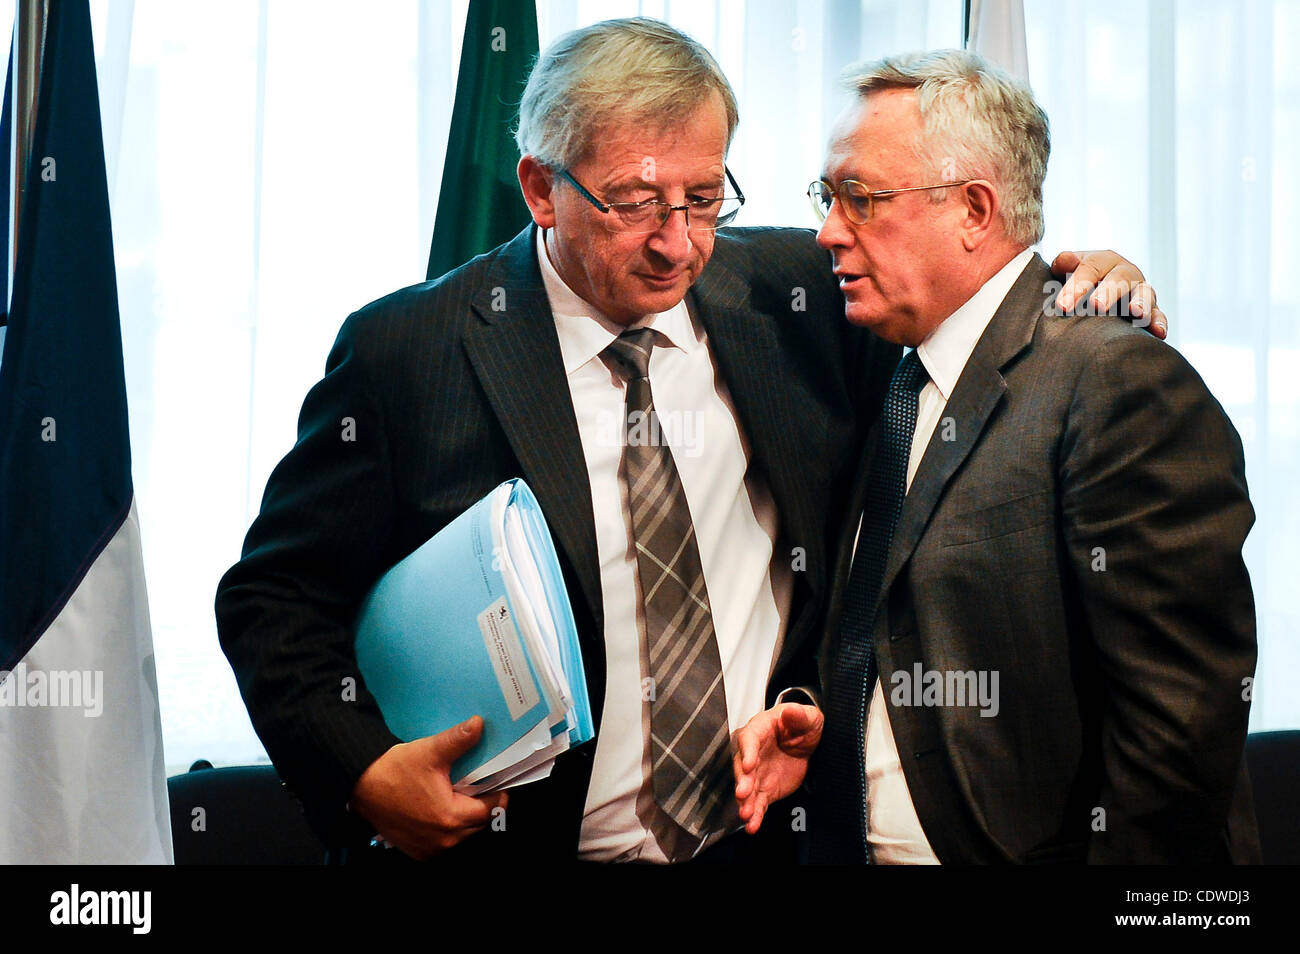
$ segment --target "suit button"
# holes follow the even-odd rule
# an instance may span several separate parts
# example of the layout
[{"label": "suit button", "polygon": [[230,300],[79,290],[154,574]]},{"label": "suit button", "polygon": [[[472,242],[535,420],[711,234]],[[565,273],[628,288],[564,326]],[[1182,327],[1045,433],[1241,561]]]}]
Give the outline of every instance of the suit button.
[{"label": "suit button", "polygon": [[900,631],[891,631],[890,638],[890,642],[895,642],[913,635],[914,630],[910,629],[905,629]]}]

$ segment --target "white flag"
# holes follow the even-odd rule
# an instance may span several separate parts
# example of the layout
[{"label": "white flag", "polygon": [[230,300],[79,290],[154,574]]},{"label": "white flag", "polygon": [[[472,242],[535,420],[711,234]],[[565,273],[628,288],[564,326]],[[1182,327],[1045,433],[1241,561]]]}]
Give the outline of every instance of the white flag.
[{"label": "white flag", "polygon": [[1001,68],[1028,87],[1030,83],[1029,77],[1023,0],[970,0],[968,49]]}]

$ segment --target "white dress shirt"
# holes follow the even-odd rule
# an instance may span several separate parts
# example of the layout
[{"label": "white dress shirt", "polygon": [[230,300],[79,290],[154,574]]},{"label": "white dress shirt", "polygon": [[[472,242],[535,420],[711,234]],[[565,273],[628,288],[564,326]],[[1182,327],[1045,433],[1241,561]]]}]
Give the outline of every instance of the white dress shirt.
[{"label": "white dress shirt", "polygon": [[[915,350],[930,378],[919,394],[917,421],[911,448],[905,484],[909,488],[951,395],[975,347],[1002,302],[1032,257],[1033,251],[1027,248],[1008,262],[964,304],[933,331]],[[939,864],[918,819],[898,754],[881,683],[878,679],[870,703],[865,731],[865,765],[867,789],[868,841],[874,864]]]},{"label": "white dress shirt", "polygon": [[[619,475],[625,427],[625,382],[599,355],[625,328],[600,314],[565,285],[545,251],[544,231],[539,229],[537,253],[554,319],[584,454],[592,499],[603,608],[607,684],[581,832],[578,856],[585,860],[666,862],[670,853],[703,849],[723,833],[698,846],[655,807],[649,779],[650,704],[641,688],[649,675],[644,616],[626,487]],[[773,559],[779,517],[767,486],[749,467],[750,450],[725,385],[711,356],[706,333],[683,302],[666,312],[647,316],[633,327],[652,327],[657,335],[648,368],[654,405],[676,465],[691,512],[721,660],[730,727],[733,732],[764,708],[765,691],[787,625],[793,580],[789,559]],[[659,842],[677,837],[676,846]]]}]

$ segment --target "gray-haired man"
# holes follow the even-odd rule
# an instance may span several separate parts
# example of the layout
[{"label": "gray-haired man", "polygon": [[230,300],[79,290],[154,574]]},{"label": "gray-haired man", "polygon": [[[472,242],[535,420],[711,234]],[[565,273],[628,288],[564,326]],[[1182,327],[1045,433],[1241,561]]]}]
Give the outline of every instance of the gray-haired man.
[{"label": "gray-haired man", "polygon": [[943,51],[868,63],[852,78],[859,97],[835,126],[822,179],[809,189],[824,221],[817,241],[831,252],[850,322],[910,349],[897,369],[859,471],[840,544],[827,621],[826,716],[810,707],[787,704],[758,716],[739,736],[738,795],[751,830],[760,824],[768,800],[791,792],[813,751],[818,805],[807,821],[814,860],[902,864],[1018,862],[1166,863],[1252,860],[1259,852],[1243,754],[1256,649],[1252,594],[1241,552],[1252,519],[1238,434],[1195,372],[1173,349],[1118,321],[1051,317],[1050,270],[1029,248],[1042,236],[1041,192],[1049,148],[1046,117],[1027,91],[970,53]]},{"label": "gray-haired man", "polygon": [[[825,256],[803,230],[716,230],[739,205],[740,190],[723,165],[736,121],[735,97],[711,56],[692,40],[653,20],[601,23],[560,38],[539,59],[521,105],[519,178],[535,222],[514,240],[431,283],[404,289],[363,308],[344,323],[322,380],[306,398],[297,443],[272,476],[240,562],[224,577],[216,600],[220,634],[254,722],[275,764],[330,844],[362,846],[375,834],[413,857],[562,859],[658,862],[729,857],[754,846],[726,836],[737,827],[726,744],[731,731],[774,701],[782,687],[815,683],[812,648],[829,586],[827,514],[848,488],[843,477],[895,361],[894,347],[835,318],[844,303]],[[403,743],[391,734],[356,669],[349,626],[360,599],[381,574],[503,480],[521,475],[536,492],[556,541],[577,621],[597,724],[596,742],[563,755],[547,780],[504,793],[474,799],[451,791],[447,766],[479,737],[477,719],[431,738]],[[650,408],[666,423],[667,446],[625,452],[623,421]],[[354,419],[356,441],[338,440],[338,421]],[[1120,261],[1118,279],[1141,277]]]}]

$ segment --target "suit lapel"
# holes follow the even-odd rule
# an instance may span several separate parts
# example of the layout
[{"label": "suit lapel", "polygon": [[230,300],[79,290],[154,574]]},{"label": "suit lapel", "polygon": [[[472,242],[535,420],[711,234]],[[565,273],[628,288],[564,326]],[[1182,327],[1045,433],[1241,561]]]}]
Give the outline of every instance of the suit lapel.
[{"label": "suit lapel", "polygon": [[523,470],[522,475],[539,500],[556,541],[574,566],[598,632],[603,629],[603,614],[592,502],[586,465],[551,309],[535,254],[535,228],[530,226],[505,247],[470,304],[482,321],[467,332],[463,343],[482,387]]},{"label": "suit lapel", "polygon": [[1043,288],[1051,273],[1036,254],[1000,305],[972,353],[945,407],[943,417],[952,419],[953,440],[944,440],[942,421],[933,434],[904,501],[879,592],[885,594],[919,542],[946,485],[974,447],[1003,398],[1007,386],[1000,371],[1028,346],[1042,314]]},{"label": "suit lapel", "polygon": [[[704,328],[754,457],[769,486],[781,518],[781,539],[793,545],[820,539],[821,512],[802,487],[795,468],[805,452],[797,422],[815,419],[814,412],[799,407],[793,389],[783,385],[784,369],[776,333],[769,316],[757,313],[751,306],[749,284],[729,268],[716,261],[704,270],[690,294],[695,312]],[[824,557],[819,546],[805,546],[808,572],[802,575],[817,593],[824,584]]]}]

